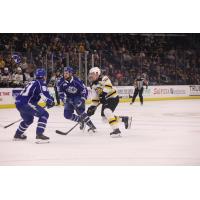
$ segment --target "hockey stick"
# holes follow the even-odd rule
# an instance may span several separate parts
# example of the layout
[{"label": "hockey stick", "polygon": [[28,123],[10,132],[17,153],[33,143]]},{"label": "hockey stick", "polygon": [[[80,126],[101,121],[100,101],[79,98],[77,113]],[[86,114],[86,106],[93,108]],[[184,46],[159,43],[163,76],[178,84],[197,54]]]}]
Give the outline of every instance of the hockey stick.
[{"label": "hockey stick", "polygon": [[5,129],[9,127],[22,120],[23,119],[18,119],[18,120],[9,124],[5,126],[2,127],[5,128]]},{"label": "hockey stick", "polygon": [[61,132],[63,131],[56,130],[56,133],[62,135],[66,135],[74,129],[79,123],[78,121],[71,129],[66,132]]},{"label": "hockey stick", "polygon": [[[5,129],[9,127],[22,120],[23,119],[18,119],[18,120],[11,123],[5,126],[0,125],[2,126],[1,127],[5,128]],[[45,108],[47,106],[42,107]]]},{"label": "hockey stick", "polygon": [[[66,135],[72,131],[80,122],[77,122],[71,129],[66,132],[63,132],[58,130],[54,131],[58,134],[62,135]],[[102,103],[97,103],[99,104],[95,107],[97,107]]]},{"label": "hockey stick", "polygon": [[[66,135],[74,129],[79,123],[78,121],[71,129],[66,132],[63,132],[58,130],[54,131],[58,134],[62,135]],[[75,104],[72,104],[76,111],[78,113],[75,106],[73,105]]]}]

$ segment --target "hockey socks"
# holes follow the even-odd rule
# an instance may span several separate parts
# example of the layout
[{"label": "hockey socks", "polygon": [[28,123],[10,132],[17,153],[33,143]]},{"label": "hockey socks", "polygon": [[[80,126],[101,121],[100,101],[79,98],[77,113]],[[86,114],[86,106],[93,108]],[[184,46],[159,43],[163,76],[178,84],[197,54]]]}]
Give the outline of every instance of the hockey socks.
[{"label": "hockey socks", "polygon": [[19,136],[23,134],[29,126],[30,125],[26,124],[23,120],[19,125],[19,128],[17,130],[15,135],[18,135]]},{"label": "hockey socks", "polygon": [[42,116],[40,119],[39,117],[38,124],[36,131],[36,134],[39,135],[43,134],[43,132],[44,132],[46,127],[47,121],[48,118],[46,116]]},{"label": "hockey socks", "polygon": [[72,115],[70,119],[73,121],[78,122],[79,122],[81,118],[77,115],[73,114]]}]

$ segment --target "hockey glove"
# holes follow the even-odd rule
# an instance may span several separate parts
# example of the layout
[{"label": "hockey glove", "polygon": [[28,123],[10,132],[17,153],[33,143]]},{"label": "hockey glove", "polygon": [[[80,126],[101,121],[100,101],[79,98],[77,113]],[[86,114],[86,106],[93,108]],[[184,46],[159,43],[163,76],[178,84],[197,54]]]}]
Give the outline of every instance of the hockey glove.
[{"label": "hockey glove", "polygon": [[90,106],[87,111],[87,115],[90,116],[94,115],[95,112],[97,107],[95,106]]},{"label": "hockey glove", "polygon": [[101,104],[105,104],[106,102],[106,93],[104,92],[99,96],[99,100]]},{"label": "hockey glove", "polygon": [[99,100],[101,104],[105,104],[106,102],[106,100],[104,96],[103,96],[99,98]]},{"label": "hockey glove", "polygon": [[48,109],[54,106],[55,106],[55,102],[48,99],[46,102],[46,105]]}]

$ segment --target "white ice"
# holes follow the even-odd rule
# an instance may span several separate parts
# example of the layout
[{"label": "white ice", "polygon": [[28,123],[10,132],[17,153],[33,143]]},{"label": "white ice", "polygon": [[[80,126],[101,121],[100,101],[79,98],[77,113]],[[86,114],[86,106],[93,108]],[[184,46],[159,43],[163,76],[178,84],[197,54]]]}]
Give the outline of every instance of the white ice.
[{"label": "white ice", "polygon": [[[67,131],[75,124],[63,118],[63,107],[61,106],[49,109],[50,116],[46,130],[45,135],[50,136],[51,140],[49,144],[35,144],[35,133],[37,122],[36,117],[34,123],[28,128],[27,133],[28,138],[27,141],[12,141],[13,136],[18,126],[18,123],[6,129],[0,128],[0,165],[200,165],[200,100],[181,100],[179,101],[163,101],[145,102],[143,107],[137,102],[132,106],[127,103],[121,103],[116,110],[116,114],[133,116],[133,120],[132,129],[126,131],[121,123],[120,127],[122,134],[122,138],[112,138],[108,135],[111,131],[109,125],[102,122],[99,109],[92,119],[98,129],[98,133],[90,134],[80,131],[78,127],[66,136],[62,136],[55,133],[55,129]],[[0,109],[0,125],[6,125],[20,118],[19,114],[16,109]]]}]

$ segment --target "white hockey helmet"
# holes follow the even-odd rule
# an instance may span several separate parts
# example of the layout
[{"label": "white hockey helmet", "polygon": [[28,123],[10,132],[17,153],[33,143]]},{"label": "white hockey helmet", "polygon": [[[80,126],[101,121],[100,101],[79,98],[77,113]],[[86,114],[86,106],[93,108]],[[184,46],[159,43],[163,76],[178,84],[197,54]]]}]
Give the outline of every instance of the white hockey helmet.
[{"label": "white hockey helmet", "polygon": [[101,73],[101,71],[99,67],[94,67],[89,70],[89,74],[93,74],[92,73],[100,75]]}]

